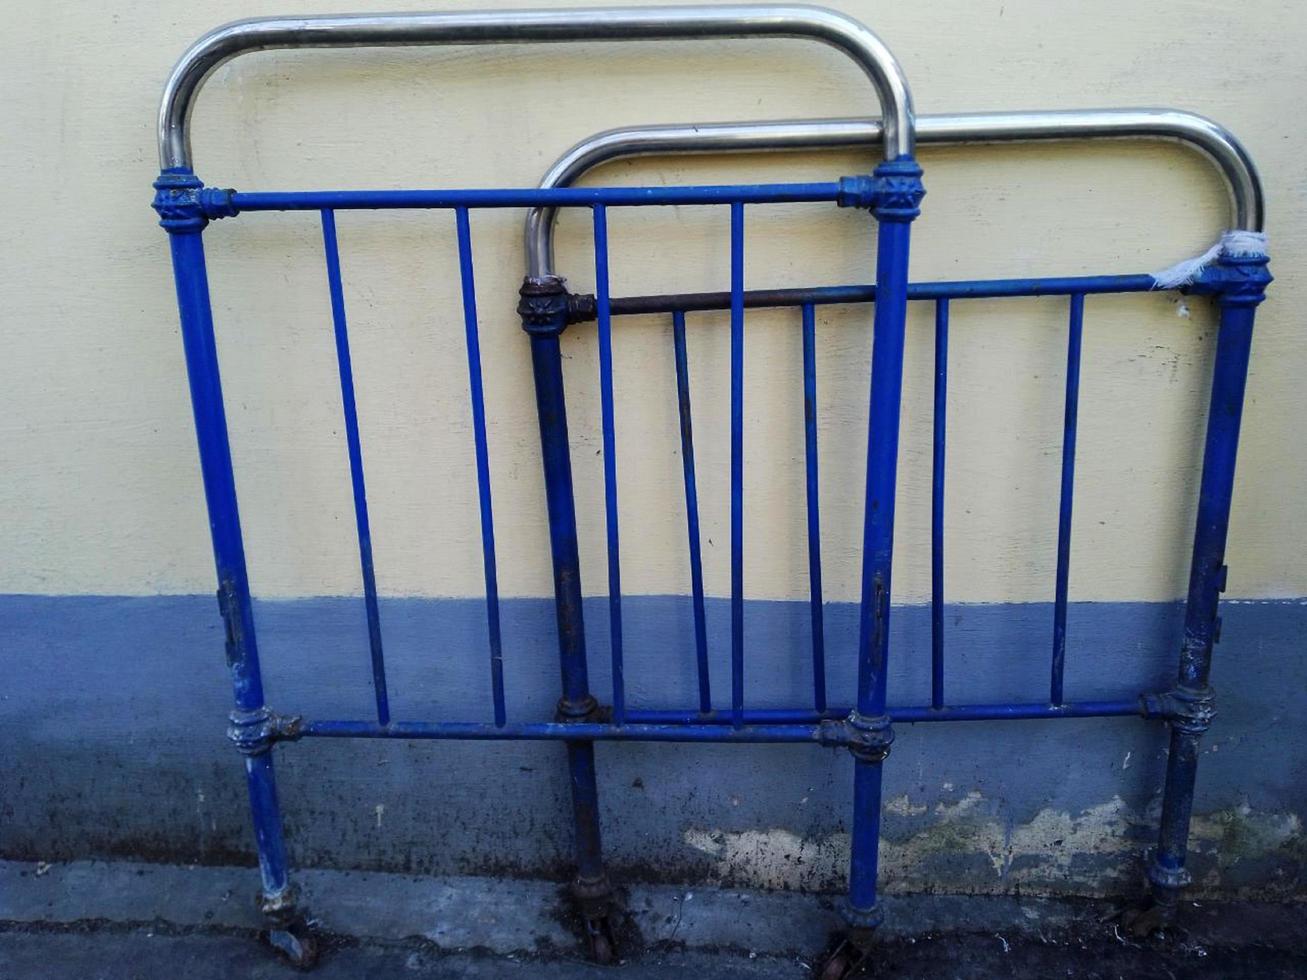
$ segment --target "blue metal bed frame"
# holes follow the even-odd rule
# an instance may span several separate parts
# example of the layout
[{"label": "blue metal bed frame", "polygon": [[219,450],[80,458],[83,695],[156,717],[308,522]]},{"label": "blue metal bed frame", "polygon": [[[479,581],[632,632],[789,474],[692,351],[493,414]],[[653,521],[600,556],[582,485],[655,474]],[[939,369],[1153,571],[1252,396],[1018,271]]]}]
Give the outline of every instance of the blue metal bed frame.
[{"label": "blue metal bed frame", "polygon": [[[1200,507],[1180,674],[1176,688],[1130,701],[1068,703],[1063,698],[1070,531],[1084,300],[1088,294],[1173,288],[1225,298],[1232,305],[1255,307],[1270,280],[1265,266],[1264,197],[1255,163],[1232,133],[1211,120],[1179,109],[1148,108],[1039,111],[918,116],[917,143],[947,145],[1142,140],[1195,151],[1222,176],[1230,195],[1232,232],[1203,257],[1227,266],[1201,269],[1201,260],[1155,275],[1080,277],[908,284],[908,299],[935,302],[932,521],[932,707],[887,710],[892,719],[905,722],[1131,714],[1168,721],[1173,734],[1158,845],[1145,853],[1149,896],[1122,913],[1123,926],[1142,937],[1175,921],[1181,889],[1190,882],[1184,866],[1196,771],[1193,758],[1215,708],[1206,674],[1221,623],[1204,633],[1200,625],[1213,619],[1226,574],[1217,550],[1223,550],[1242,392],[1233,386],[1246,376],[1247,339],[1219,348],[1211,411],[1228,417],[1209,429]],[[1069,297],[1068,353],[1049,704],[1045,705],[978,705],[943,707],[943,486],[950,302],[957,299],[1057,295]],[[886,134],[875,119],[828,119],[811,121],[663,124],[599,131],[572,147],[551,166],[540,183],[541,188],[567,187],[603,163],[636,157],[862,148],[878,145]],[[875,286],[843,286],[812,289],[764,289],[745,292],[744,307],[800,307],[803,332],[809,562],[815,710],[822,713],[825,701],[815,430],[814,309],[817,304],[874,302]],[[671,314],[681,416],[692,586],[697,613],[702,593],[697,546],[697,509],[684,330],[687,311],[727,309],[730,294],[704,293],[621,298],[611,302],[613,314]],[[524,239],[528,281],[559,278],[554,268],[555,211],[537,208],[527,214]],[[864,956],[856,943],[838,946],[824,973],[835,977]],[[569,294],[568,303],[576,322],[594,318],[594,297]]]},{"label": "blue metal bed frame", "polygon": [[[245,761],[270,940],[300,966],[313,962],[315,946],[289,875],[273,772],[272,749],[279,742],[305,737],[432,739],[553,739],[566,745],[573,797],[578,873],[573,885],[593,957],[612,959],[612,888],[602,861],[594,740],[802,743],[847,747],[854,759],[855,784],[848,899],[842,910],[850,937],[828,960],[825,976],[843,976],[856,969],[882,916],[876,892],[882,767],[893,740],[892,722],[1139,715],[1169,721],[1172,732],[1160,842],[1148,873],[1164,920],[1187,878],[1184,866],[1198,742],[1213,715],[1208,669],[1219,626],[1215,608],[1225,580],[1223,557],[1237,439],[1254,312],[1270,279],[1265,256],[1222,255],[1189,288],[1220,303],[1220,325],[1179,679],[1173,690],[1110,701],[1065,699],[1063,673],[1080,342],[1087,294],[1150,291],[1157,282],[1145,275],[908,284],[908,238],[924,191],[913,152],[911,101],[893,58],[862,25],[816,8],[692,8],[360,16],[238,22],[202,38],[173,71],[160,115],[161,172],[154,205],[170,238],[185,352],[236,705],[228,732]],[[816,183],[647,188],[242,192],[206,187],[192,172],[186,130],[190,104],[207,74],[227,57],[268,47],[726,36],[747,34],[815,37],[860,57],[882,100],[885,157],[872,174]],[[343,403],[376,705],[376,720],[305,719],[273,712],[264,701],[201,236],[209,221],[252,212],[320,211]],[[391,718],[336,232],[335,212],[353,209],[452,210],[458,247],[484,560],[493,720],[475,724]],[[1021,703],[951,705],[945,698],[942,606],[944,429],[949,318],[955,303],[972,297],[1068,296],[1068,365],[1055,613],[1048,698]],[[825,687],[815,417],[806,415],[806,464],[812,623],[813,705],[779,710],[749,710],[744,699],[743,368],[745,308],[758,305],[800,308],[805,402],[815,404],[815,307],[821,303],[875,301],[857,680],[853,705],[830,705]],[[506,708],[470,213],[481,208],[588,208],[593,215],[596,291],[591,304],[579,303],[556,275],[527,277],[518,306],[533,362],[555,583],[562,694],[553,720],[509,720]],[[650,710],[625,703],[612,358],[613,317],[656,310],[671,314],[681,422],[699,689],[698,705],[682,710]],[[905,317],[909,300],[934,303],[936,343],[932,695],[930,705],[889,707],[886,691],[895,491]],[[730,310],[731,492],[731,693],[729,710],[717,710],[709,691],[685,334],[687,313],[712,307]],[[560,335],[569,324],[593,317],[599,344],[612,670],[611,705],[600,705],[588,681]],[[875,285],[749,293],[744,288],[744,229],[747,209],[792,201],[868,210],[878,223]],[[731,290],[719,295],[613,298],[609,284],[607,232],[611,208],[712,204],[730,211]]]}]

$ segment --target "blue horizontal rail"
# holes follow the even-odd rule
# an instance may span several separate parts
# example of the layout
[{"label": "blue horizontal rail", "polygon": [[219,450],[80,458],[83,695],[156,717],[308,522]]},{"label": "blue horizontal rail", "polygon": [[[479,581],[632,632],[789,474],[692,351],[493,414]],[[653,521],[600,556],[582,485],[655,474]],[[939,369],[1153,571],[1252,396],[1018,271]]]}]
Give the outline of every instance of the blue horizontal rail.
[{"label": "blue horizontal rail", "polygon": [[612,724],[585,721],[521,723],[498,726],[475,722],[461,723],[393,722],[385,727],[374,722],[329,720],[303,723],[298,734],[304,737],[349,737],[441,740],[454,739],[485,740],[559,740],[572,742],[580,740],[696,742],[820,743],[821,723],[759,725],[734,727],[729,724]]},{"label": "blue horizontal rail", "polygon": [[714,185],[670,187],[430,190],[333,190],[281,192],[229,192],[214,209],[216,213],[336,209],[517,208],[575,206],[621,206],[823,202],[835,201],[842,192],[837,182],[744,185]]},{"label": "blue horizontal rail", "polygon": [[[939,707],[919,706],[891,707],[886,709],[893,723],[910,723],[942,721],[1019,720],[1127,716],[1143,715],[1140,699],[1136,697],[1122,700],[1066,702],[1060,705],[1048,703],[1013,703],[969,704]],[[836,708],[821,712],[805,709],[762,709],[746,710],[743,716],[744,724],[802,724],[825,720],[838,720],[848,717],[852,707]],[[702,715],[676,710],[628,710],[627,716],[632,722],[648,724],[732,724],[732,718],[719,712]]]},{"label": "blue horizontal rail", "polygon": [[[969,299],[1086,294],[1147,292],[1158,289],[1154,276],[1146,274],[1120,274],[1116,275],[944,281],[909,283],[907,296],[912,300]],[[745,309],[867,303],[876,301],[876,286],[869,284],[745,290],[743,302]],[[612,315],[660,314],[728,310],[731,303],[730,292],[675,293],[611,298],[610,309]]]},{"label": "blue horizontal rail", "polygon": [[[498,740],[610,740],[696,742],[822,743],[822,724],[841,721],[848,713],[777,710],[745,711],[743,724],[739,724],[733,712],[702,715],[693,712],[629,710],[622,726],[601,722],[546,722],[499,725],[471,722],[393,722],[387,725],[366,721],[325,720],[304,722],[297,733],[303,737],[354,737],[441,740],[448,739]],[[1123,701],[1069,702],[1061,705],[1041,704],[989,704],[963,705],[936,709],[925,706],[889,709],[892,722],[975,721],[1138,716],[1145,714],[1139,698]]]}]

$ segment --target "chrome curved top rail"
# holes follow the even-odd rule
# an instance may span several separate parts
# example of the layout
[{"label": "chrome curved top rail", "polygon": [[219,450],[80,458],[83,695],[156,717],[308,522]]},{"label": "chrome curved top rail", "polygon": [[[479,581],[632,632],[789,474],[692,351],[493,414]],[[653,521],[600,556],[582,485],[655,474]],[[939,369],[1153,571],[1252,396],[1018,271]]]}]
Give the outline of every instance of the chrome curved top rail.
[{"label": "chrome curved top rail", "polygon": [[607,41],[767,37],[812,39],[839,49],[861,67],[874,86],[881,105],[885,159],[912,154],[914,125],[911,95],[899,63],[876,34],[856,20],[830,9],[803,5],[742,4],[715,6],[660,6],[541,10],[467,11],[431,13],[357,14],[247,19],[210,30],[187,50],[168,77],[160,105],[157,134],[162,169],[190,169],[189,118],[197,94],[211,72],[230,59],[252,51],[299,48],[588,41]]},{"label": "chrome curved top rail", "polygon": [[[917,116],[915,130],[918,143],[947,145],[1090,140],[1138,140],[1175,142],[1201,153],[1220,171],[1231,192],[1233,229],[1261,231],[1264,223],[1264,203],[1260,178],[1251,156],[1230,132],[1212,120],[1186,111],[1164,108],[1073,110]],[[657,125],[616,129],[598,133],[572,147],[548,170],[540,182],[542,188],[569,186],[593,168],[617,159],[656,155],[725,153],[858,147],[881,142],[886,131],[880,119],[830,119],[826,120]],[[528,276],[552,276],[555,209],[539,208],[528,212],[525,231]]]}]

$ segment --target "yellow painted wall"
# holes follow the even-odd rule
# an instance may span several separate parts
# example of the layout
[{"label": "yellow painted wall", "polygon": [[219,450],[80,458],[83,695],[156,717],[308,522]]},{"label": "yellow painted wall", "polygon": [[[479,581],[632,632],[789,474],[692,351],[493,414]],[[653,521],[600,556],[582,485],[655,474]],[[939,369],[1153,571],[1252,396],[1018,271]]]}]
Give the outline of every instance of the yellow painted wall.
[{"label": "yellow painted wall", "polygon": [[[323,10],[317,2],[175,4],[11,3],[0,45],[7,134],[0,148],[0,319],[0,592],[181,594],[212,589],[211,565],[165,237],[149,207],[157,94],[172,62],[206,28],[243,15]],[[1275,285],[1259,315],[1231,536],[1231,593],[1247,597],[1307,595],[1307,457],[1303,444],[1307,238],[1307,130],[1301,125],[1307,13],[1294,2],[950,0],[929,4],[834,3],[875,28],[904,64],[920,112],[1174,104],[1223,121],[1248,145],[1266,180]],[[867,81],[833,50],[791,41],[262,53],[234,61],[211,78],[194,115],[196,169],[207,182],[246,189],[531,185],[564,148],[595,130],[631,123],[876,114]],[[206,235],[239,487],[255,592],[278,597],[359,590],[339,396],[318,226],[314,215],[252,215],[212,225]],[[479,595],[481,568],[459,292],[448,214],[342,214],[341,238],[380,586],[386,594]],[[1151,271],[1205,248],[1228,220],[1224,188],[1200,159],[1175,149],[1114,144],[1085,148],[922,150],[929,196],[915,231],[912,273],[916,279]],[[1088,299],[1072,580],[1073,599],[1168,599],[1183,593],[1214,320],[1204,302],[1151,295]],[[948,501],[948,597],[963,602],[1051,598],[1065,362],[1065,300],[958,303],[954,317]],[[473,217],[501,579],[505,595],[547,595],[551,587],[528,347],[513,313],[520,270],[519,214],[499,211]],[[616,345],[624,584],[629,592],[687,591],[669,324],[655,317],[619,322]],[[806,596],[799,335],[791,313],[751,313],[746,358],[746,587],[753,597]],[[870,340],[868,308],[822,311],[819,341],[824,540],[829,598],[856,596]],[[751,208],[747,249],[749,286],[867,281],[875,226],[864,216],[827,207]],[[615,293],[724,288],[729,272],[724,212],[677,209],[611,215]],[[692,318],[692,361],[708,588],[728,591],[728,338],[723,316]],[[927,309],[909,325],[895,598],[918,602],[928,595],[931,338]],[[604,583],[596,354],[590,326],[564,339],[587,591]],[[868,168],[866,154],[815,154],[611,165],[593,183],[824,179]],[[581,291],[593,288],[588,220],[573,213],[560,226],[559,267]],[[357,10],[422,6],[386,0]]]}]

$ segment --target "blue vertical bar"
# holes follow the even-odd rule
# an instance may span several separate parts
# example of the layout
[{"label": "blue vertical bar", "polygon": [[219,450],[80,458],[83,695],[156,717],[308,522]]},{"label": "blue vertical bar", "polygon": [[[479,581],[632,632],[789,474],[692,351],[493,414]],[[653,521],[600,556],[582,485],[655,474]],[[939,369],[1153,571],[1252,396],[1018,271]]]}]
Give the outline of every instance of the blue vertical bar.
[{"label": "blue vertical bar", "polygon": [[827,708],[825,665],[824,626],[819,511],[815,333],[815,310],[811,302],[802,305],[802,334],[804,398],[807,529],[810,590],[810,610],[814,697],[814,705],[817,712],[825,712]]},{"label": "blue vertical bar", "polygon": [[291,888],[283,830],[271,750],[258,754],[245,756],[246,781],[251,810],[262,889],[261,906],[270,906]]},{"label": "blue vertical bar", "polygon": [[471,404],[472,409],[481,527],[494,717],[497,727],[506,724],[502,645],[492,503],[476,298],[469,216],[467,208],[455,208]]},{"label": "blue vertical bar", "polygon": [[616,725],[623,725],[625,716],[617,484],[613,382],[613,373],[606,208],[597,205],[593,210],[596,283],[597,320],[599,344],[601,400],[605,495],[613,700],[613,720]]},{"label": "blue vertical bar", "polygon": [[877,898],[877,884],[879,861],[879,837],[883,767],[881,763],[858,760],[855,764],[853,806],[855,815],[851,837],[851,854],[848,908],[845,912],[846,919],[873,929],[882,918]]},{"label": "blue vertical bar", "polygon": [[938,299],[935,305],[933,443],[932,484],[931,567],[932,644],[932,708],[942,708],[944,704],[944,530],[948,352],[950,307],[948,299]]},{"label": "blue vertical bar", "polygon": [[534,382],[541,435],[541,444],[554,579],[563,703],[568,716],[584,717],[594,708],[594,699],[589,690],[574,495],[567,424],[565,394],[559,334],[565,323],[535,331],[529,326]]},{"label": "blue vertical bar", "polygon": [[1063,692],[1073,499],[1084,304],[1084,294],[1071,294],[1070,304],[1060,502],[1058,534],[1050,697],[1052,705],[1063,704]]},{"label": "blue vertical bar", "polygon": [[1176,688],[1171,692],[1173,704],[1188,711],[1177,711],[1170,720],[1171,732],[1158,843],[1147,871],[1156,902],[1173,911],[1181,888],[1189,881],[1186,862],[1200,742],[1210,721],[1214,701],[1210,683],[1211,658],[1220,634],[1219,599],[1227,584],[1224,556],[1256,306],[1264,299],[1265,286],[1271,281],[1265,256],[1223,257],[1203,275],[1216,281],[1199,285],[1216,293],[1220,303],[1220,321],[1208,417],[1194,543]]},{"label": "blue vertical bar", "polygon": [[732,716],[735,727],[743,726],[744,690],[743,611],[743,396],[744,374],[744,208],[742,203],[731,203],[731,510],[731,594]]},{"label": "blue vertical bar", "polygon": [[[910,224],[882,221],[878,228],[877,299],[874,316],[867,479],[864,515],[863,578],[860,615],[857,714],[877,723],[885,717],[893,531],[906,307],[907,258]],[[850,907],[868,920],[878,919],[877,886],[882,761],[857,761],[855,765],[855,815],[851,844]]]},{"label": "blue vertical bar", "polygon": [[864,514],[863,577],[860,615],[858,710],[865,715],[883,715],[886,701],[886,675],[897,461],[901,404],[907,257],[910,225],[905,222],[882,222],[879,227],[877,298],[874,321],[866,495]]},{"label": "blue vertical bar", "polygon": [[[218,599],[226,630],[226,654],[235,699],[234,724],[266,717],[259,658],[216,347],[202,236],[207,221],[198,207],[176,207],[176,196],[198,192],[203,184],[190,172],[174,171],[162,173],[157,183],[156,209],[169,236],[186,366],[218,583]],[[244,767],[257,846],[264,904],[270,907],[291,894],[270,741],[262,750],[244,756]]]},{"label": "blue vertical bar", "polygon": [[706,714],[712,710],[707,645],[698,502],[695,469],[685,316],[682,310],[673,313],[673,337],[687,521],[700,712]]},{"label": "blue vertical bar", "polygon": [[[581,722],[596,719],[599,705],[589,689],[573,482],[572,478],[560,336],[567,323],[567,296],[561,279],[526,280],[519,309],[530,343],[539,427],[554,580],[562,696],[557,709],[561,720]],[[606,878],[603,871],[594,748],[590,740],[567,740],[566,747],[573,807],[578,876],[573,888],[591,894]]]},{"label": "blue vertical bar", "polygon": [[874,929],[884,917],[877,901],[882,765],[893,739],[886,707],[892,557],[905,331],[910,230],[921,196],[920,169],[910,157],[880,164],[874,173],[877,189],[873,212],[878,222],[876,274],[876,302],[874,311],[858,656],[858,687],[856,707],[850,722],[861,739],[850,747],[855,759],[854,815],[851,839],[849,898],[843,916],[857,934]]},{"label": "blue vertical bar", "polygon": [[388,724],[390,718],[369,519],[358,421],[334,211],[325,208],[321,213],[325,254],[341,391],[366,613],[377,716],[380,724]]},{"label": "blue vertical bar", "polygon": [[570,741],[565,742],[572,792],[574,824],[577,842],[577,880],[573,887],[578,891],[588,885],[593,891],[597,885],[605,892],[608,886],[602,858],[602,844],[597,787],[597,775],[593,741]]}]

